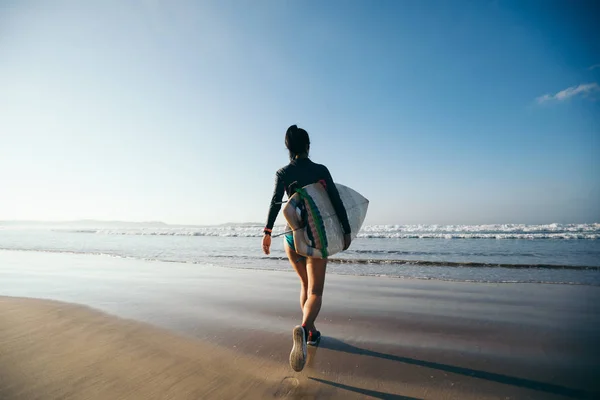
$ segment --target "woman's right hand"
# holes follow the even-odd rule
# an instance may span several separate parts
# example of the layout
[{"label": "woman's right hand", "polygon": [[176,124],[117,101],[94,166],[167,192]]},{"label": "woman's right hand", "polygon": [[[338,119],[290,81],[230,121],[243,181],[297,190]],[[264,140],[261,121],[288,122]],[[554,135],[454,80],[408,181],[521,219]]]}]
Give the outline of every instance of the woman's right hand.
[{"label": "woman's right hand", "polygon": [[350,234],[344,234],[344,246],[343,250],[347,250],[349,247],[351,243],[352,239]]},{"label": "woman's right hand", "polygon": [[271,239],[271,235],[265,234],[263,237],[262,243],[262,247],[263,251],[266,255],[269,255],[270,253]]}]

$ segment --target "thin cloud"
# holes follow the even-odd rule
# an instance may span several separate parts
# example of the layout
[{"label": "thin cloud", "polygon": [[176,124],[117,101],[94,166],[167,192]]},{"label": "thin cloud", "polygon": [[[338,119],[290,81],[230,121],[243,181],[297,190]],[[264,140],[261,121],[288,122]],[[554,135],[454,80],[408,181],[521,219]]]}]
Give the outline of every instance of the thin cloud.
[{"label": "thin cloud", "polygon": [[595,82],[593,83],[581,84],[577,86],[573,86],[558,92],[555,94],[546,94],[537,98],[536,101],[540,104],[551,101],[564,101],[578,95],[587,96],[595,93],[600,91],[600,86]]},{"label": "thin cloud", "polygon": [[591,71],[592,70],[597,69],[595,68],[600,68],[600,64],[596,64],[591,66],[587,69]]}]

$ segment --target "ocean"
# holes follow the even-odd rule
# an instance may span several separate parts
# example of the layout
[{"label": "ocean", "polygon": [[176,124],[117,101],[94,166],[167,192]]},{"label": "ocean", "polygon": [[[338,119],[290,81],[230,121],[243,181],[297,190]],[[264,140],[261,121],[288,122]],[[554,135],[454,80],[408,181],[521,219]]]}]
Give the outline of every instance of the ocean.
[{"label": "ocean", "polygon": [[[328,273],[372,276],[382,278],[426,279],[471,282],[527,282],[557,284],[574,284],[600,286],[600,223],[585,224],[557,224],[537,225],[515,224],[480,225],[378,225],[364,226],[348,251],[333,256],[328,265]],[[167,269],[171,263],[186,263],[190,268],[219,267],[287,271],[293,272],[285,256],[282,237],[274,238],[270,257],[261,252],[262,224],[230,224],[215,226],[177,226],[158,223],[111,223],[86,221],[74,223],[16,223],[0,222],[0,250],[10,250],[104,255],[108,257],[118,257],[162,261]],[[283,226],[275,226],[274,235],[283,233]]]}]

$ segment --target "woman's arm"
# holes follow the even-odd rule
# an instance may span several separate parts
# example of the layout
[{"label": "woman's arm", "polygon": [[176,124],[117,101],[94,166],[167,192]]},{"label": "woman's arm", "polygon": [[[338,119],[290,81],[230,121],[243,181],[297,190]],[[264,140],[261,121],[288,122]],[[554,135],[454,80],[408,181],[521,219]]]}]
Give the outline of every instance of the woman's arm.
[{"label": "woman's arm", "polygon": [[271,234],[274,223],[279,212],[281,208],[281,201],[283,197],[284,191],[284,182],[279,171],[278,171],[276,175],[274,192],[271,201],[266,225],[263,232],[264,232],[262,243],[263,252],[268,255],[270,254],[271,238]]},{"label": "woman's arm", "polygon": [[270,204],[267,221],[265,229],[269,231],[272,230],[274,223],[281,208],[281,202],[283,198],[284,192],[284,182],[282,178],[280,171],[276,172],[275,185],[272,198]]}]

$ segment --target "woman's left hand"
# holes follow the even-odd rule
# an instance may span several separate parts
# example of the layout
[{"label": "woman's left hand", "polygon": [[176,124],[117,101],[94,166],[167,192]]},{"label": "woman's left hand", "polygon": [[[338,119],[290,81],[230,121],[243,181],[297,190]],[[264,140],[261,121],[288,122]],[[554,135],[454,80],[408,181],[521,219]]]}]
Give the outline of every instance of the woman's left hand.
[{"label": "woman's left hand", "polygon": [[262,244],[263,252],[267,255],[271,254],[270,253],[271,239],[271,235],[269,235],[265,234],[263,237]]}]

